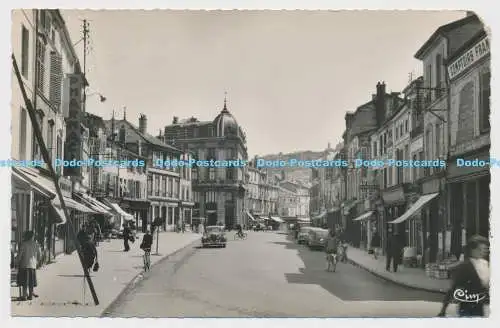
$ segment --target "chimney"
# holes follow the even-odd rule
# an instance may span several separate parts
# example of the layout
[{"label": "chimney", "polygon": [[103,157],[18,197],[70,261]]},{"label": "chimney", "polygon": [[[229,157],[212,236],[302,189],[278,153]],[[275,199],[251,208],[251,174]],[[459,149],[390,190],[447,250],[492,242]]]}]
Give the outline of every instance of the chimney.
[{"label": "chimney", "polygon": [[378,125],[380,125],[384,122],[385,116],[385,106],[386,96],[385,98],[386,92],[386,87],[385,82],[380,83],[379,81],[376,86],[377,93],[376,94],[375,104],[377,121]]},{"label": "chimney", "polygon": [[175,116],[173,118],[172,124],[178,124],[178,118],[179,117]]},{"label": "chimney", "polygon": [[126,140],[126,133],[125,126],[123,125],[121,125],[119,132],[119,142],[123,145],[125,144]]},{"label": "chimney", "polygon": [[345,117],[346,127],[347,130],[351,129],[352,125],[352,121],[354,116],[352,113],[346,113]]},{"label": "chimney", "polygon": [[141,132],[143,134],[147,133],[147,119],[146,115],[142,114],[140,114],[139,121],[139,132]]},{"label": "chimney", "polygon": [[142,156],[142,145],[141,140],[137,140],[137,154],[140,156]]}]

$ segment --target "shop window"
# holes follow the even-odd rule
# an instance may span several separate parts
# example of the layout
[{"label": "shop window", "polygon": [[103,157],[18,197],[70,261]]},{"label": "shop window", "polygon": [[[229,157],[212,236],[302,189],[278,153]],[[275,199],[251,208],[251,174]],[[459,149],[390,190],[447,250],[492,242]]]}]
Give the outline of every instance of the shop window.
[{"label": "shop window", "polygon": [[474,138],[474,124],[470,124],[471,120],[474,121],[474,115],[470,115],[474,112],[473,108],[474,100],[474,84],[472,81],[465,84],[461,90],[459,97],[458,120],[458,127],[456,139],[456,144],[461,144],[469,141]]}]

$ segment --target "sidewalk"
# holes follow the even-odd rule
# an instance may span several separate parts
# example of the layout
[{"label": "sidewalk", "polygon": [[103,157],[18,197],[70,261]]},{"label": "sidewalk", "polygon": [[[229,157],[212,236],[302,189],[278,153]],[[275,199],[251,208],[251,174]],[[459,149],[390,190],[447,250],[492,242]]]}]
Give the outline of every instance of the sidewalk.
[{"label": "sidewalk", "polygon": [[379,256],[377,260],[370,254],[366,251],[351,247],[347,251],[348,258],[352,263],[383,279],[391,281],[397,284],[416,289],[433,292],[439,292],[444,294],[450,288],[451,281],[447,279],[440,280],[427,277],[424,270],[420,268],[407,268],[400,265],[397,273],[386,271],[386,256]]},{"label": "sidewalk", "polygon": [[[65,255],[56,258],[56,263],[47,265],[37,271],[38,286],[34,292],[40,296],[30,301],[21,302],[16,300],[11,301],[11,316],[76,317],[99,316],[143,270],[142,250],[138,249],[143,235],[139,234],[138,239],[132,244],[129,252],[123,252],[123,240],[119,239],[101,242],[98,247],[98,252],[100,268],[98,272],[91,272],[91,277],[95,287],[100,304],[95,306],[88,286],[84,289],[83,271],[77,254]],[[166,257],[197,242],[201,238],[201,234],[191,233],[180,233],[164,232],[159,234],[159,250],[160,256],[155,256],[156,246],[156,235],[155,235],[151,259],[152,265]],[[16,299],[19,295],[19,287],[11,287],[11,298]]]}]

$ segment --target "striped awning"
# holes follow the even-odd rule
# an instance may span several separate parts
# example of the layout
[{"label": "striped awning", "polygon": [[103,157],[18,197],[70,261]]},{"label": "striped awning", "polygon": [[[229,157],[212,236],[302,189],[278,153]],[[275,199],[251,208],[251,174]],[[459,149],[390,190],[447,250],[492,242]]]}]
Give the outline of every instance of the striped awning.
[{"label": "striped awning", "polygon": [[271,215],[271,219],[276,222],[279,223],[284,223],[285,221],[278,217],[272,217]]}]

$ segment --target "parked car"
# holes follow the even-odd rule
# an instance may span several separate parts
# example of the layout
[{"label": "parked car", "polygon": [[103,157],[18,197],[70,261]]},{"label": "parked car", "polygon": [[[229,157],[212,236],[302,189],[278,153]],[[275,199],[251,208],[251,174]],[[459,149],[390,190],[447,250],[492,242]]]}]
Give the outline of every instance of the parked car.
[{"label": "parked car", "polygon": [[205,247],[212,247],[212,246],[225,248],[226,246],[227,240],[223,226],[207,226],[203,236],[202,239],[202,246]]},{"label": "parked car", "polygon": [[311,228],[309,231],[308,243],[308,247],[312,250],[323,250],[325,246],[325,242],[329,232],[327,229],[319,228]]},{"label": "parked car", "polygon": [[301,227],[298,233],[297,239],[297,243],[299,244],[303,244],[307,245],[308,243],[309,236],[309,232],[312,227],[308,226],[306,227]]}]

